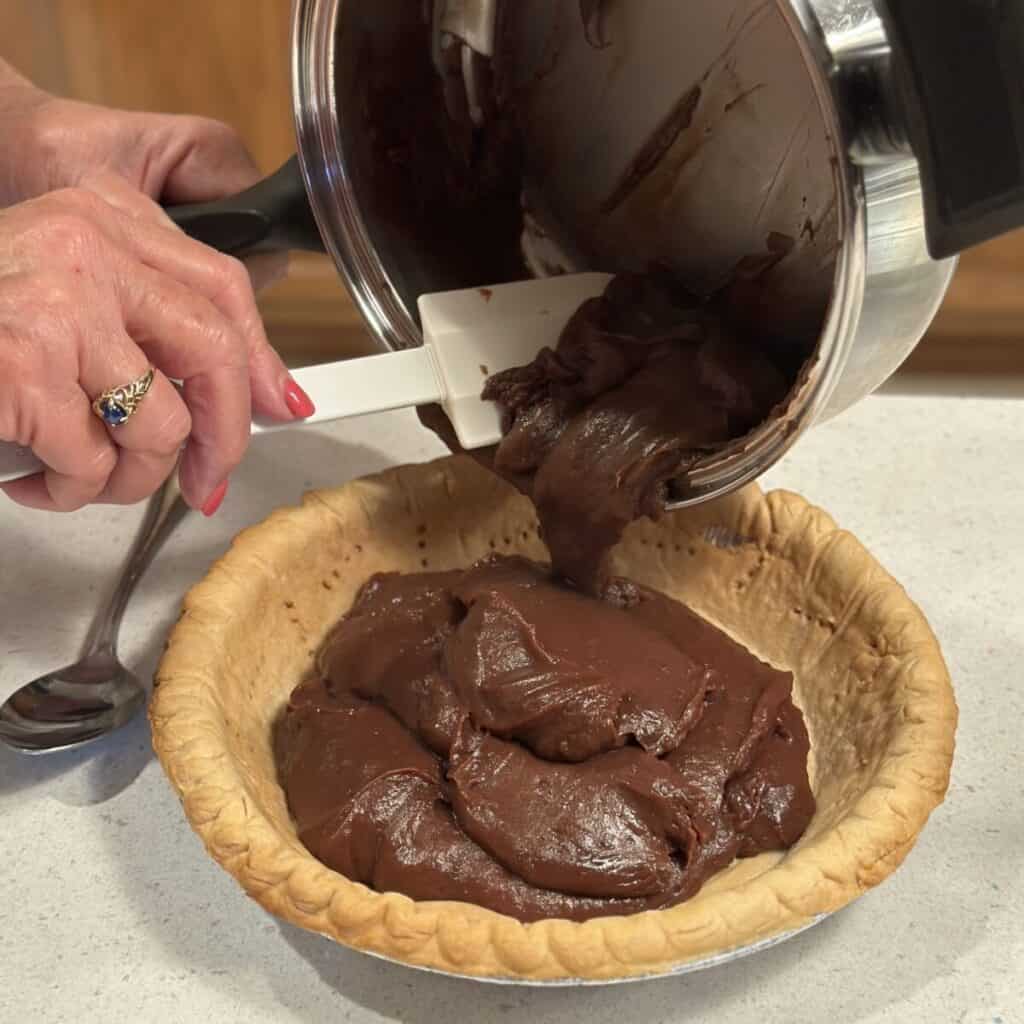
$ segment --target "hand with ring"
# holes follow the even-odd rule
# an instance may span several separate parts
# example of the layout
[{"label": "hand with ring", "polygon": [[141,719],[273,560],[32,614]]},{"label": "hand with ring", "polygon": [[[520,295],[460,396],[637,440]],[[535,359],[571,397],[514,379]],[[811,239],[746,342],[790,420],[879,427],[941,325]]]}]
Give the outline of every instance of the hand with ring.
[{"label": "hand with ring", "polygon": [[13,501],[38,509],[70,511],[95,502],[130,504],[150,496],[177,467],[184,497],[192,506],[212,514],[223,499],[229,477],[246,452],[253,413],[284,421],[310,416],[313,407],[269,344],[256,303],[251,276],[243,264],[188,238],[172,223],[152,196],[172,196],[177,202],[207,199],[252,185],[258,173],[233,133],[200,119],[117,113],[18,92],[18,103],[10,101],[10,69],[0,62],[0,125],[8,142],[0,156],[0,205],[0,243],[0,438],[32,449],[48,471],[1,487]]}]

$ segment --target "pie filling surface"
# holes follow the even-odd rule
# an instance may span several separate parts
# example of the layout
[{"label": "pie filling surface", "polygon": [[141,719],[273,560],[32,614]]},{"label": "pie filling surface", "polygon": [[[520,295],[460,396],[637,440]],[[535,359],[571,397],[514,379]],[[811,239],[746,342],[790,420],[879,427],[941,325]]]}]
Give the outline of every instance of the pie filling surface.
[{"label": "pie filling surface", "polygon": [[737,858],[790,848],[802,836],[816,808],[807,772],[809,741],[802,714],[792,700],[792,676],[766,665],[711,624],[668,596],[619,580],[599,599],[555,579],[547,568],[519,558],[494,556],[467,570],[415,575],[380,575],[371,579],[322,647],[315,672],[295,690],[275,729],[278,773],[302,842],[320,861],[358,883],[422,900],[463,900],[528,922],[545,918],[587,919],[669,907],[695,895],[707,879]]}]

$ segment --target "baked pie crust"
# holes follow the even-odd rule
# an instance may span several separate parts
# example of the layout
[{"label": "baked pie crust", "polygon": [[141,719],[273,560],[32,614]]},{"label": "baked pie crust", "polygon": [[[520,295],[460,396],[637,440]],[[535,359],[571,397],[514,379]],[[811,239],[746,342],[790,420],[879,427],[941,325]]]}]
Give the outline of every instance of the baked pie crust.
[{"label": "baked pie crust", "polygon": [[552,920],[529,925],[468,904],[413,901],[402,895],[377,893],[322,866],[299,842],[275,773],[271,725],[309,669],[319,646],[369,576],[380,571],[413,572],[465,567],[494,551],[545,559],[532,503],[465,456],[395,470],[306,497],[301,508],[283,510],[244,533],[188,596],[158,671],[150,713],[155,749],[206,849],[263,907],[286,920],[352,947],[420,966],[469,976],[529,980],[608,980],[658,974],[795,930],[845,906],[898,868],[947,790],[958,714],[942,651],[921,612],[856,539],[795,494],[748,489],[723,501],[634,525],[613,554],[615,571],[682,600],[770,663],[792,671],[812,739],[811,773],[818,809],[806,836],[791,851],[737,862],[707,883],[697,897],[672,909],[581,923]]}]

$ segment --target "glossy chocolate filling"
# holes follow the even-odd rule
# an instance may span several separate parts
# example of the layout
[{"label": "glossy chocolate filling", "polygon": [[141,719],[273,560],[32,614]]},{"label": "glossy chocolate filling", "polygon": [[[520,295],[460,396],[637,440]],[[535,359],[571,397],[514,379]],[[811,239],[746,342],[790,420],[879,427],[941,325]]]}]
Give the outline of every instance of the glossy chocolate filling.
[{"label": "glossy chocolate filling", "polygon": [[658,517],[664,510],[671,482],[705,455],[749,433],[785,401],[789,385],[767,358],[733,338],[715,304],[700,302],[667,277],[653,274],[614,279],[603,297],[585,303],[565,329],[556,350],[543,350],[532,364],[490,378],[483,394],[505,407],[507,432],[494,458],[494,468],[534,499],[556,573],[599,597],[608,584],[603,561],[628,524],[643,516]]},{"label": "glossy chocolate filling", "polygon": [[786,849],[802,835],[815,809],[807,774],[808,739],[801,714],[792,702],[792,677],[765,665],[710,624],[662,594],[629,584],[616,588],[618,604],[597,601],[554,581],[546,569],[520,559],[494,558],[463,572],[373,578],[323,647],[315,674],[294,692],[275,734],[280,777],[303,843],[324,863],[356,881],[421,900],[461,900],[530,921],[554,916],[580,920],[671,906],[694,895],[708,877],[738,857]]}]

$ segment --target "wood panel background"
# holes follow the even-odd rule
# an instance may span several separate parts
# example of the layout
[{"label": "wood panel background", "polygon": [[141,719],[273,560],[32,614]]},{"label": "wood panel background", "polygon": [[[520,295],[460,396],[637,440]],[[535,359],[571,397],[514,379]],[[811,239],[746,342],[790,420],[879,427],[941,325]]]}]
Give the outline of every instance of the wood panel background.
[{"label": "wood panel background", "polygon": [[[0,5],[0,54],[46,88],[62,94],[122,107],[203,114],[232,123],[242,134],[262,167],[270,172],[294,151],[289,80],[289,0],[175,0],[167,4],[143,0],[8,0]],[[928,339],[909,363],[910,370],[932,375],[1024,373],[1024,232],[968,253],[943,310]],[[265,315],[275,342],[296,364],[363,353],[372,347],[346,293],[326,258],[295,257],[290,278],[262,299]]]}]

